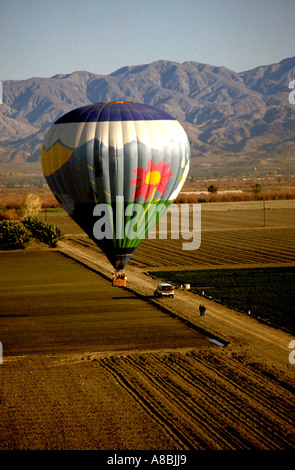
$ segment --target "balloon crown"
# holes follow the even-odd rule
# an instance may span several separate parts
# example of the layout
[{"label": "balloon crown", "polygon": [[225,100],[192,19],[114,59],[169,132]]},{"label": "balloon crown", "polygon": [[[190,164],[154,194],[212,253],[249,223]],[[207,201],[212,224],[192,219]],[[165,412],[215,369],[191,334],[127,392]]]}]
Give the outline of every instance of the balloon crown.
[{"label": "balloon crown", "polygon": [[108,101],[106,102],[97,102],[97,104],[108,104],[123,103],[134,103],[131,101]]}]

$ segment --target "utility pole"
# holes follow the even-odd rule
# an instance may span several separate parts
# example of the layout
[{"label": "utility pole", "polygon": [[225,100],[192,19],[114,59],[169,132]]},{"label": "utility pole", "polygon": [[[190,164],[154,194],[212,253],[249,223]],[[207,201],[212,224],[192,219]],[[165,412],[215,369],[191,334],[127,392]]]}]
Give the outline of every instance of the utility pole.
[{"label": "utility pole", "polygon": [[263,225],[265,228],[266,224],[266,220],[265,205],[265,200],[263,200],[263,205],[264,219],[264,225]]}]

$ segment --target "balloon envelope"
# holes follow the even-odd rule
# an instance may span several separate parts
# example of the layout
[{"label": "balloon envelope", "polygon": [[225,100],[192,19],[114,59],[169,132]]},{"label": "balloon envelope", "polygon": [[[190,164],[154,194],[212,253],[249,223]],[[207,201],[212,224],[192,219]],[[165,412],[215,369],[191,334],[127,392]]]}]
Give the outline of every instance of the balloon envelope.
[{"label": "balloon envelope", "polygon": [[49,130],[42,147],[41,160],[44,176],[51,190],[64,209],[73,219],[104,252],[115,269],[124,269],[133,252],[178,194],[188,173],[190,158],[190,149],[187,135],[178,121],[164,111],[147,105],[129,102],[108,102],[94,104],[75,109],[58,119]]}]

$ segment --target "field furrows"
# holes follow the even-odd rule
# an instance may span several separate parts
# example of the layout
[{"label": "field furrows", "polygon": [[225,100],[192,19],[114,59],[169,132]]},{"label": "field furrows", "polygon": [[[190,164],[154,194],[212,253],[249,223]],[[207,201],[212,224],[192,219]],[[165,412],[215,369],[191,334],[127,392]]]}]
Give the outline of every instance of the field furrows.
[{"label": "field furrows", "polygon": [[174,440],[176,448],[197,449],[278,449],[295,448],[295,435],[293,429],[293,419],[294,413],[293,394],[284,387],[279,388],[277,382],[273,383],[259,372],[254,371],[237,359],[232,358],[225,354],[194,352],[187,354],[176,353],[139,355],[132,355],[125,357],[101,359],[98,364],[109,371],[119,384],[163,429]]},{"label": "field furrows", "polygon": [[[201,247],[197,250],[182,250],[182,240],[164,240],[160,239],[154,240],[145,239],[131,257],[130,265],[145,268],[191,266],[195,268],[199,265],[220,266],[224,265],[251,264],[258,264],[295,263],[295,229],[282,229],[275,228],[271,229],[231,230],[206,232],[202,233]],[[91,240],[83,236],[70,238],[71,243],[79,245],[101,254],[101,252],[94,244]]]},{"label": "field furrows", "polygon": [[[263,371],[259,371],[255,365],[246,367],[243,359],[232,359],[228,358],[226,363],[222,363],[218,357],[212,355],[211,357],[206,357],[205,361],[196,356],[197,364],[203,364],[204,368],[213,370],[217,375],[233,385],[236,391],[240,391],[246,394],[265,407],[272,414],[274,410],[273,407],[273,400],[275,400],[275,414],[279,414],[280,418],[291,426],[294,421],[295,404],[293,402],[295,389],[290,389],[289,385],[279,383],[279,393],[278,390],[278,380],[274,378],[270,378],[269,374],[264,375]],[[290,402],[286,408],[286,400]],[[231,373],[235,369],[235,376]]]},{"label": "field furrows", "polygon": [[254,230],[244,230],[238,231],[234,230],[210,232],[206,232],[202,233],[201,247],[198,250],[184,251],[179,240],[145,240],[139,247],[133,255],[131,263],[139,267],[180,266],[185,266],[212,265],[216,266],[236,264],[250,264],[291,263],[295,263],[295,244],[294,229],[267,229],[264,231],[260,229]]},{"label": "field furrows", "polygon": [[[276,415],[284,422],[291,426],[294,421],[295,404],[294,403],[294,395],[295,389],[275,378],[271,379],[269,374],[259,370],[255,364],[251,366],[246,366],[244,360],[228,358],[224,362],[221,354],[218,357],[215,355],[206,356],[205,360],[192,353],[192,355],[199,365],[203,365],[204,369],[210,369],[221,378],[232,384],[236,392],[240,391],[265,408],[268,417],[274,413],[274,420]],[[295,432],[292,437],[295,439]]]},{"label": "field furrows", "polygon": [[[190,394],[188,390],[180,390],[180,385],[176,385],[172,386],[171,381],[167,375],[162,378],[154,371],[145,371],[146,364],[140,367],[129,363],[125,359],[122,369],[119,364],[113,363],[105,360],[103,366],[118,380],[120,384],[163,429],[175,442],[176,448],[183,449],[207,449],[208,433],[217,438],[218,436],[212,428],[210,431],[210,424],[202,408],[192,407],[188,401],[188,397]],[[216,448],[221,448],[221,444],[216,444]],[[221,439],[223,445],[227,445],[225,441]]]},{"label": "field furrows", "polygon": [[[234,238],[220,239],[214,236],[214,239],[207,238],[203,239],[201,248],[196,251],[183,251],[179,240],[156,240],[152,242],[148,240],[143,242],[135,252],[132,257],[129,265],[144,268],[149,268],[190,266],[196,268],[201,265],[212,266],[216,266],[244,264],[260,264],[295,263],[295,251],[294,240],[285,243],[279,238],[275,239],[271,242],[263,244],[251,239],[245,240],[239,240]],[[88,248],[95,251],[101,255],[101,251],[90,243],[81,240],[75,239],[74,243]]]},{"label": "field furrows", "polygon": [[[173,370],[178,369],[179,375],[194,383],[196,379],[196,365],[199,370],[198,380],[201,390],[207,390],[208,397],[215,395],[214,400],[218,405],[218,409],[222,412],[222,420],[227,414],[229,418],[237,412],[239,416],[235,417],[235,421],[239,420],[239,430],[246,426],[256,437],[254,443],[260,442],[263,447],[268,445],[273,446],[275,439],[277,445],[287,446],[291,445],[284,435],[284,430],[277,431],[280,426],[280,422],[288,423],[291,429],[293,420],[292,419],[293,413],[286,414],[285,403],[282,408],[277,402],[280,397],[276,397],[276,410],[273,414],[272,393],[272,388],[263,378],[256,376],[253,382],[253,371],[247,373],[245,366],[238,367],[235,360],[228,360],[224,363],[214,356],[201,360],[195,355],[196,364],[192,366],[186,362],[177,367],[173,364]],[[208,369],[219,378],[211,383],[208,380]],[[222,383],[225,379],[226,383],[226,389],[220,390],[216,387],[218,382]],[[270,434],[264,430],[272,427],[275,423],[276,427]],[[293,395],[289,393],[289,397],[290,403],[293,403]],[[260,412],[262,406],[265,410],[265,414]],[[214,361],[212,365],[209,363],[212,358]],[[225,399],[225,391],[228,396]],[[264,429],[263,434],[260,429]],[[284,395],[287,392],[283,390]],[[234,369],[235,375],[232,374]],[[257,393],[257,385],[259,389]]]}]

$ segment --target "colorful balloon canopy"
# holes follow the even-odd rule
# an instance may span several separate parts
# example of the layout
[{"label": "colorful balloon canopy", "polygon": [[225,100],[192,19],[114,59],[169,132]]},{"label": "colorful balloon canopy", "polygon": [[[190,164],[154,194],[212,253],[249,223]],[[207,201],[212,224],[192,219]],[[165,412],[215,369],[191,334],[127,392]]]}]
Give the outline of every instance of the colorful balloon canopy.
[{"label": "colorful balloon canopy", "polygon": [[177,196],[188,174],[190,158],[190,148],[187,136],[181,124],[167,113],[154,107],[130,102],[105,102],[80,107],[64,115],[53,124],[46,137],[42,149],[41,158],[43,173],[51,190],[64,209],[72,218],[102,250],[116,270],[124,268],[136,248]]}]

